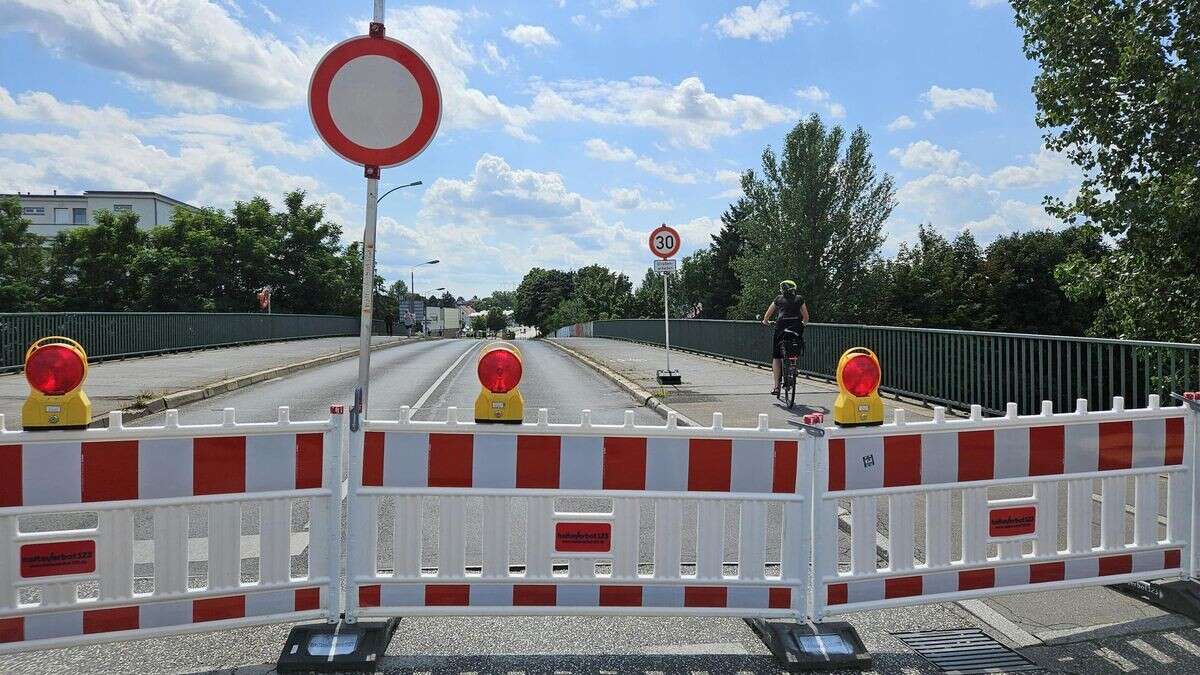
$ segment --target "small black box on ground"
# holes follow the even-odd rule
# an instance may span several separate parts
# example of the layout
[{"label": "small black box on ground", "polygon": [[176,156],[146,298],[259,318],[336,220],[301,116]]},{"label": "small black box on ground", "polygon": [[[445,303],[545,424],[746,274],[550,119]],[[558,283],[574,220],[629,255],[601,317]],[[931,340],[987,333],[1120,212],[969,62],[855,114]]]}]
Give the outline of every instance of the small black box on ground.
[{"label": "small black box on ground", "polygon": [[659,370],[657,373],[657,380],[660,385],[677,385],[681,384],[681,378],[678,371],[670,370]]},{"label": "small black box on ground", "polygon": [[366,621],[349,624],[344,622],[297,625],[291,629],[276,667],[278,673],[330,672],[376,672],[378,660],[384,655],[394,633],[399,619],[393,618],[385,621]]},{"label": "small black box on ground", "polygon": [[788,672],[802,672],[820,670],[862,670],[871,668],[871,656],[852,625],[846,622],[836,621],[814,623],[799,623],[787,621],[769,621],[757,618],[743,619],[770,650],[782,669]]}]

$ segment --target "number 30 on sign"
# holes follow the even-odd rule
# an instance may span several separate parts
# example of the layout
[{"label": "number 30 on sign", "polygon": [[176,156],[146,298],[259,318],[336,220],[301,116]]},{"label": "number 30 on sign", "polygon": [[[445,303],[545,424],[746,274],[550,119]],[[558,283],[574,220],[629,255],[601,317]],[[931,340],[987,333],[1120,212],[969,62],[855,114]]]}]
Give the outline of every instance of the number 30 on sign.
[{"label": "number 30 on sign", "polygon": [[679,251],[681,244],[679,233],[674,229],[664,224],[661,225],[652,232],[649,239],[649,247],[652,253],[657,257],[665,259],[670,258]]}]

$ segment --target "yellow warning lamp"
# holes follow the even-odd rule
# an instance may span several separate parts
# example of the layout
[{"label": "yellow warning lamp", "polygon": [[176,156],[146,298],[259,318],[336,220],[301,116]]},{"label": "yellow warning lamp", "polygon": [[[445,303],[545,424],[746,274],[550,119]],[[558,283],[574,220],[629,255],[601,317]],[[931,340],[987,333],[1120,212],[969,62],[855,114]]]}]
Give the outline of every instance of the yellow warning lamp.
[{"label": "yellow warning lamp", "polygon": [[882,400],[878,393],[878,389],[881,379],[881,371],[878,358],[873,351],[862,347],[855,347],[845,351],[839,361],[835,377],[840,391],[833,406],[833,421],[840,426],[862,426],[879,425],[883,423],[884,410]]},{"label": "yellow warning lamp", "polygon": [[28,349],[25,356],[25,376],[32,389],[22,409],[22,427],[27,430],[86,428],[91,418],[91,403],[81,386],[86,378],[88,369],[86,352],[78,342],[65,337],[53,336],[37,340]]},{"label": "yellow warning lamp", "polygon": [[518,386],[522,376],[523,366],[519,350],[514,346],[505,342],[497,342],[485,348],[481,354],[477,368],[478,377],[482,387],[475,404],[475,422],[480,423],[502,423],[519,424],[523,422],[524,414],[524,402]]}]

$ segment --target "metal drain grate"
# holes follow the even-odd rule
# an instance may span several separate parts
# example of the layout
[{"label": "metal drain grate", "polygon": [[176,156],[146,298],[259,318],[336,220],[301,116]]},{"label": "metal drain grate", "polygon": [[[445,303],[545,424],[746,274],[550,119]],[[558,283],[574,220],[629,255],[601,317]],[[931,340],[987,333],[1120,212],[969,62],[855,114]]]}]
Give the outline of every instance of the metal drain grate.
[{"label": "metal drain grate", "polygon": [[1006,647],[978,629],[958,629],[896,633],[892,634],[921,656],[946,673],[965,675],[1001,672],[1013,672],[1041,670],[1042,668]]}]

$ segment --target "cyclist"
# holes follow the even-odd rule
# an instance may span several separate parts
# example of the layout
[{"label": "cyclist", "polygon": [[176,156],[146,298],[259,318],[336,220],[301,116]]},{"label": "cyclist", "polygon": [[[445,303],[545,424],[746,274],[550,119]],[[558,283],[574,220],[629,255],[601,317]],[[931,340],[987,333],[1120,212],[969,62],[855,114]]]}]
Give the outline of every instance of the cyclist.
[{"label": "cyclist", "polygon": [[766,310],[762,320],[763,325],[769,325],[773,315],[778,312],[772,343],[772,366],[774,381],[773,395],[779,396],[782,371],[782,342],[784,338],[784,330],[789,328],[802,336],[809,317],[807,306],[797,293],[797,284],[791,280],[784,280],[779,283],[780,293]]}]

